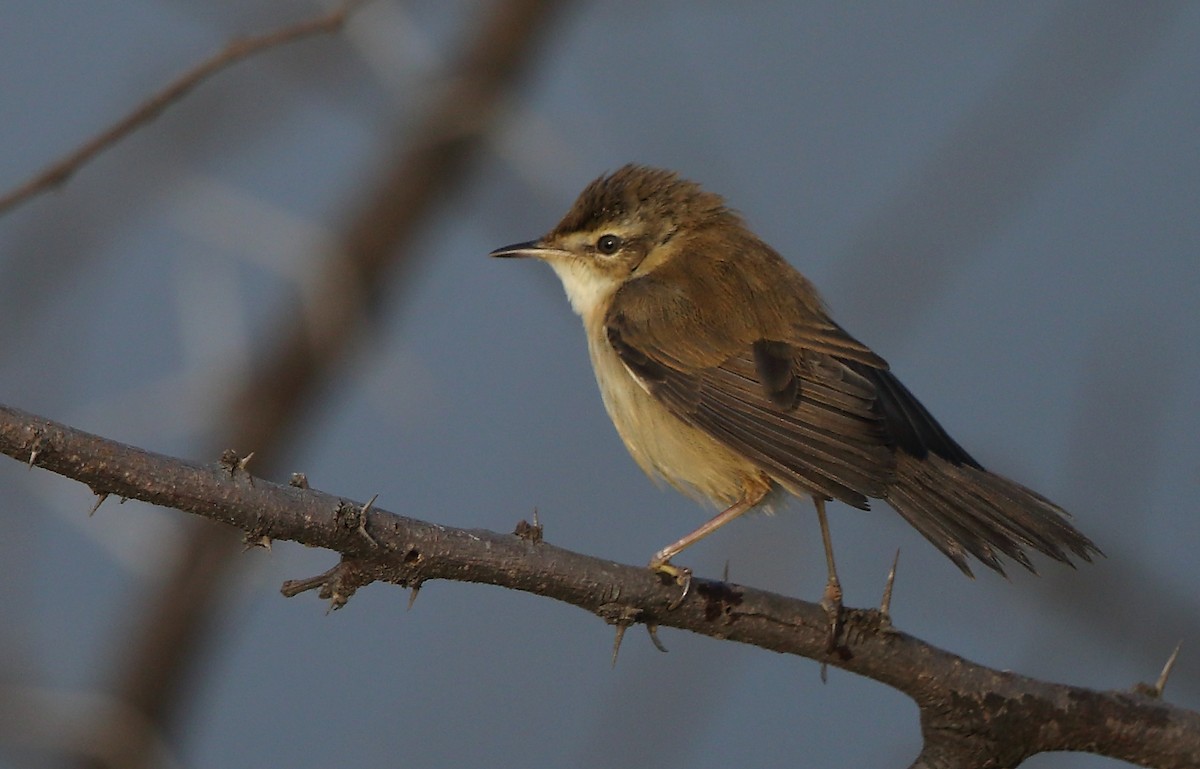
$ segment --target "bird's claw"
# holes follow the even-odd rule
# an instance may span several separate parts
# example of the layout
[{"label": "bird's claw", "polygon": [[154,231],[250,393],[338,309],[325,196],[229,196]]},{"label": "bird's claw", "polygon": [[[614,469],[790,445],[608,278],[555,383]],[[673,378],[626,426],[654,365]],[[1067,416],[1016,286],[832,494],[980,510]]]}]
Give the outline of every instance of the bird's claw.
[{"label": "bird's claw", "polygon": [[668,561],[662,561],[652,560],[649,567],[655,573],[669,578],[682,588],[680,594],[667,605],[667,610],[672,611],[680,607],[689,594],[692,582],[692,570],[686,567],[678,567]]},{"label": "bird's claw", "polygon": [[839,641],[843,626],[843,595],[839,583],[835,580],[831,579],[826,586],[820,605],[825,612],[829,620],[829,632],[827,640],[827,652],[833,652],[838,649]]}]

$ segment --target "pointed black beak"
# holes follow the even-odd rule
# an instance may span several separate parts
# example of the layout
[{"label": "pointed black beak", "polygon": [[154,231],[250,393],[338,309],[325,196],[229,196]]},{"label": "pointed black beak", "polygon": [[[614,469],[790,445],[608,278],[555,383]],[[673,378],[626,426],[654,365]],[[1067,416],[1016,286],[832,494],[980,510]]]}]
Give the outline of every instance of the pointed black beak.
[{"label": "pointed black beak", "polygon": [[557,250],[544,245],[538,240],[513,244],[491,251],[489,257],[508,258],[519,258],[540,257],[546,254]]}]

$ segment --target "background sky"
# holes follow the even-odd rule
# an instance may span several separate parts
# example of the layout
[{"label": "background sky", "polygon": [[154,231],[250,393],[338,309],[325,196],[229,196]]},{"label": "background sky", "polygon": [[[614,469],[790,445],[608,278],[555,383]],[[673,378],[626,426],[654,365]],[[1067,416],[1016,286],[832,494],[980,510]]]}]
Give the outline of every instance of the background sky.
[{"label": "background sky", "polygon": [[[899,628],[988,666],[1105,690],[1153,680],[1176,642],[1185,644],[1167,699],[1200,709],[1200,408],[1200,5],[1185,2],[841,3],[578,3],[557,14],[526,77],[458,190],[443,200],[411,246],[412,268],[392,275],[377,322],[306,414],[283,462],[318,488],[436,523],[508,531],[536,508],[551,543],[636,565],[712,513],[643,477],[611,428],[595,387],[580,326],[551,271],[539,264],[485,259],[489,249],[548,231],[590,179],[630,161],[670,167],[718,192],[820,288],[839,323],[880,353],[958,441],[988,467],[1018,479],[1065,506],[1108,557],[1075,571],[1041,559],[1041,574],[966,578],[889,509],[830,508],[834,542],[848,605],[875,606],[895,550],[902,551],[893,610]],[[236,378],[278,337],[275,319],[297,301],[319,306],[325,287],[311,279],[367,186],[445,83],[446,66],[490,4],[374,0],[338,35],[273,52],[223,73],[53,192],[0,218],[0,402],[159,452],[207,462],[225,448],[214,425]],[[916,706],[885,686],[803,660],[664,629],[665,655],[632,631],[611,668],[612,630],[592,615],[544,599],[474,584],[428,583],[410,612],[402,589],[372,584],[333,615],[311,594],[284,600],[278,584],[332,567],[335,555],[280,543],[239,557],[240,580],[195,671],[179,729],[164,738],[164,766],[231,768],[264,766],[781,767],[907,766],[920,749]],[[135,503],[106,505],[91,519],[86,487],[8,460],[0,463],[0,767],[47,766],[91,724],[146,594],[178,555],[183,514]],[[143,98],[232,38],[319,12],[315,3],[116,0],[87,4],[7,0],[0,24],[0,189],[12,186],[125,113]],[[710,578],[728,566],[735,581],[817,601],[825,574],[812,506],[797,502],[782,514],[741,520],[676,559]],[[1116,767],[1096,756],[1040,755],[1026,767]]]}]

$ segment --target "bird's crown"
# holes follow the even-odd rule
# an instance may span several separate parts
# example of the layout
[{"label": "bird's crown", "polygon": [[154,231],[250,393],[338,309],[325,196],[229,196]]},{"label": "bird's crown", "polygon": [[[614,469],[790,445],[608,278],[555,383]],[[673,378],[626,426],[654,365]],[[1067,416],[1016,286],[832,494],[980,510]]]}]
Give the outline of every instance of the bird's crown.
[{"label": "bird's crown", "polygon": [[597,231],[605,226],[662,223],[671,232],[680,225],[699,226],[711,220],[737,218],[726,206],[721,196],[704,190],[696,183],[680,178],[676,173],[668,170],[632,164],[628,164],[613,172],[597,178],[582,191],[572,207],[548,237],[555,237],[571,233]]}]

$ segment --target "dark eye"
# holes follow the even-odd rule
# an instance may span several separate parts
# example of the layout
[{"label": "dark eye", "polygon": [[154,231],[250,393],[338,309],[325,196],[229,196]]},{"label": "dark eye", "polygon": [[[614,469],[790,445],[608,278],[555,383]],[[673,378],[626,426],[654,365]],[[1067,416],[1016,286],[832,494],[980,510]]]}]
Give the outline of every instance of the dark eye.
[{"label": "dark eye", "polygon": [[616,253],[620,248],[623,242],[619,236],[612,234],[604,234],[597,239],[596,246],[598,252],[602,254],[609,255]]}]

